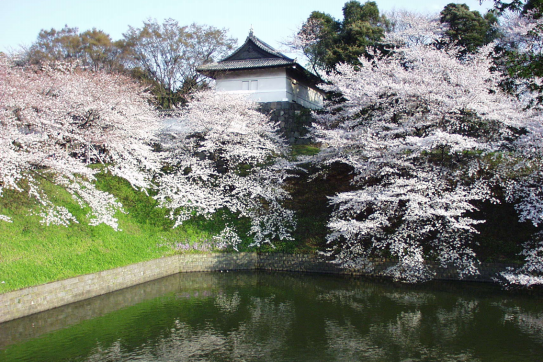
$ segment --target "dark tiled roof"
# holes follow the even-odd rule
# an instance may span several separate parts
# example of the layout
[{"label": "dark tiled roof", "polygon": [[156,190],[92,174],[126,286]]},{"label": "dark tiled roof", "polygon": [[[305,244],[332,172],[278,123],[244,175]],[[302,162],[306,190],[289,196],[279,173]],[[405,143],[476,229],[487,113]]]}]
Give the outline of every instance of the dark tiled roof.
[{"label": "dark tiled roof", "polygon": [[296,60],[289,58],[255,36],[254,36],[252,30],[242,46],[221,61],[202,65],[197,68],[197,71],[210,74],[209,72],[247,69],[264,68],[287,66],[296,64]]},{"label": "dark tiled roof", "polygon": [[254,36],[252,30],[243,45],[227,57],[218,62],[201,65],[197,69],[197,71],[209,77],[215,78],[219,72],[235,71],[247,69],[269,68],[280,67],[287,68],[287,74],[291,74],[295,78],[314,85],[322,82],[322,80],[299,65],[295,59],[292,59],[277,51],[269,45]]},{"label": "dark tiled roof", "polygon": [[198,71],[202,71],[207,72],[211,71],[232,70],[247,69],[262,68],[283,66],[288,65],[293,65],[297,63],[294,60],[281,58],[261,58],[259,59],[233,60],[234,61],[222,61],[217,63],[213,63],[205,64],[197,68]]},{"label": "dark tiled roof", "polygon": [[270,55],[269,59],[275,57],[293,61],[281,53],[277,51],[272,47],[255,36],[253,34],[252,29],[250,33],[246,39],[243,45],[240,47],[230,55],[223,59],[221,62],[227,61],[231,58],[235,56],[238,52],[242,51],[248,43],[252,42],[254,44],[259,48]]}]

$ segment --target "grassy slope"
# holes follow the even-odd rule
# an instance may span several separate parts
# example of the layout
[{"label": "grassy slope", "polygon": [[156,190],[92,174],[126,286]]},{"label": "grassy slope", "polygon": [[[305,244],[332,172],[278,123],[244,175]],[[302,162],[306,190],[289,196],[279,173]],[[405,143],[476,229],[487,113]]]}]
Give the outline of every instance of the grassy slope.
[{"label": "grassy slope", "polygon": [[[0,222],[0,293],[25,287],[131,264],[174,254],[178,243],[191,243],[209,240],[222,229],[222,222],[201,219],[186,223],[181,227],[172,230],[172,222],[166,218],[166,210],[155,207],[155,201],[143,193],[137,192],[121,179],[109,176],[102,176],[99,180],[100,189],[111,191],[123,204],[127,214],[117,213],[122,231],[116,232],[106,225],[90,226],[85,222],[68,226],[42,226],[39,216],[31,214],[37,210],[35,202],[28,198],[27,194],[5,191],[4,196],[0,198],[0,213],[12,217],[14,223]],[[44,182],[43,187],[53,194],[56,202],[66,207],[80,220],[85,220],[88,210],[80,209],[68,194],[51,184]]]},{"label": "grassy slope", "polygon": [[[142,192],[136,192],[125,180],[109,175],[99,175],[97,185],[102,190],[110,192],[118,198],[127,213],[117,213],[121,231],[116,232],[106,225],[89,226],[86,215],[89,210],[81,209],[68,193],[46,181],[41,185],[52,198],[55,204],[67,207],[81,223],[68,226],[46,226],[41,224],[36,202],[26,194],[6,190],[0,200],[0,213],[11,217],[14,223],[0,222],[0,293],[118,267],[180,253],[176,244],[191,244],[208,242],[223,229],[225,222],[235,225],[242,239],[240,251],[246,251],[252,240],[245,235],[251,226],[248,221],[223,213],[210,220],[199,218],[185,222],[181,227],[172,230],[173,222],[167,218],[167,210],[156,207],[156,201]],[[297,210],[302,232],[311,228],[312,233],[305,238],[298,233],[295,241],[276,242],[275,247],[263,246],[258,251],[293,252],[314,251],[314,234],[322,235],[325,219],[314,220],[301,210]],[[298,146],[292,155],[317,153],[318,148],[307,146]],[[305,202],[302,196],[298,204]],[[305,190],[305,185],[298,186]]]}]

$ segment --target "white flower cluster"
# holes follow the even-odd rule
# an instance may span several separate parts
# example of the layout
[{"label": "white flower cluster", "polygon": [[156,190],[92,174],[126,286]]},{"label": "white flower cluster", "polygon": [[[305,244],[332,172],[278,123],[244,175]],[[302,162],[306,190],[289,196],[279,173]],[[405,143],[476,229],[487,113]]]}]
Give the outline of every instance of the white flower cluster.
[{"label": "white flower cluster", "polygon": [[127,179],[135,188],[148,188],[154,171],[159,169],[159,160],[152,151],[150,143],[159,124],[158,118],[142,88],[123,76],[81,70],[69,64],[59,64],[37,68],[24,68],[13,66],[6,57],[0,57],[0,175],[0,197],[3,189],[11,189],[22,192],[26,191],[44,207],[40,213],[44,223],[66,225],[75,221],[75,217],[65,208],[53,204],[40,185],[45,179],[67,189],[80,203],[81,207],[91,207],[91,224],[105,223],[117,229],[116,211],[120,210],[120,205],[110,194],[98,191],[92,183],[98,170],[87,166],[91,163],[103,163],[111,173]]},{"label": "white flower cluster", "polygon": [[235,250],[239,252],[238,247],[242,240],[240,238],[235,228],[229,225],[226,225],[219,235],[213,237],[215,244],[217,248],[222,250],[226,249],[230,247]]},{"label": "white flower cluster", "polygon": [[[523,101],[504,94],[499,88],[500,76],[492,71],[491,46],[484,47],[475,54],[460,56],[454,47],[434,46],[442,31],[435,21],[407,14],[404,18],[396,20],[397,31],[388,35],[385,41],[396,45],[392,54],[374,53],[372,59],[360,58],[361,66],[339,65],[336,73],[330,75],[325,89],[342,94],[345,101],[339,104],[328,103],[328,112],[316,114],[318,121],[313,131],[317,138],[326,148],[315,160],[319,163],[329,164],[340,162],[351,166],[354,174],[353,182],[358,190],[338,194],[329,200],[334,207],[329,223],[331,232],[327,239],[331,249],[325,254],[348,267],[360,266],[368,267],[372,255],[396,258],[399,262],[385,273],[411,283],[432,277],[425,263],[429,258],[456,269],[461,277],[478,273],[476,256],[471,246],[471,236],[478,231],[474,227],[480,221],[467,216],[475,209],[474,202],[498,202],[492,197],[491,188],[497,184],[502,185],[508,171],[489,164],[488,160],[500,155],[503,165],[515,163],[519,167],[518,154],[510,152],[512,138],[518,151],[523,147],[534,147],[541,151],[541,119],[537,110],[525,110]],[[524,219],[539,220],[543,214],[543,196],[539,190],[531,207],[519,205]],[[414,33],[421,33],[424,39],[414,37]],[[517,190],[510,192],[517,196],[522,192]]]},{"label": "white flower cluster", "polygon": [[[271,123],[268,117],[256,110],[257,105],[242,97],[220,94],[212,91],[197,93],[187,107],[180,110],[177,116],[180,125],[176,125],[169,134],[163,134],[165,151],[162,160],[172,168],[158,179],[160,186],[157,198],[162,206],[172,209],[170,217],[176,221],[176,226],[194,215],[202,215],[209,217],[221,209],[226,210],[239,217],[248,217],[251,221],[250,234],[254,240],[253,247],[266,243],[272,244],[272,240],[289,240],[291,231],[295,224],[293,212],[284,208],[280,203],[289,196],[283,187],[290,164],[281,157],[286,149],[284,142],[278,135],[276,126]],[[230,241],[238,240],[228,237]],[[234,231],[228,228],[229,233]]]}]

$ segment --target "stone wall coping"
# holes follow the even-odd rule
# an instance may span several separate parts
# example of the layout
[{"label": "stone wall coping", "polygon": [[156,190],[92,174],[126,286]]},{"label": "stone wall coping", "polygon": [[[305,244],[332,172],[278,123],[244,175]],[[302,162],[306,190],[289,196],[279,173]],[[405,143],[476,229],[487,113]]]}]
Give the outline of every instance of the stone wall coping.
[{"label": "stone wall coping", "polygon": [[[62,306],[179,273],[245,270],[255,270],[303,272],[341,274],[381,277],[383,270],[392,265],[393,261],[385,260],[375,260],[373,270],[343,269],[337,265],[324,261],[320,256],[313,254],[290,254],[245,252],[243,253],[226,253],[180,254],[93,273],[0,294],[0,323]],[[499,263],[481,264],[481,275],[465,279],[469,281],[492,281],[498,272],[503,270],[512,265]],[[433,267],[436,273],[436,280],[458,280],[457,274],[453,271],[446,268]]]}]

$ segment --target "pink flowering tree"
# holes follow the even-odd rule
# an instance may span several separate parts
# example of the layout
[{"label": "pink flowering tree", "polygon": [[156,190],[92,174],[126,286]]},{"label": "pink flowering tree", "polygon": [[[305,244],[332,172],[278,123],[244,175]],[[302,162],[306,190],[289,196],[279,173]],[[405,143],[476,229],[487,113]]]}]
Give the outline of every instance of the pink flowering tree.
[{"label": "pink flowering tree", "polygon": [[[522,126],[524,131],[513,143],[514,154],[519,161],[515,163],[516,172],[505,183],[507,201],[514,202],[520,221],[529,222],[536,226],[540,226],[543,222],[543,98],[543,68],[540,63],[543,56],[543,20],[537,12],[530,10],[521,14],[511,12],[504,15],[502,22],[502,32],[503,36],[500,43],[504,58],[508,58],[506,71],[510,76],[507,83],[510,89],[525,106],[524,115],[531,115],[524,118]],[[525,263],[522,267],[510,270],[501,274],[510,285],[530,286],[543,283],[543,234],[539,231],[533,239],[525,244],[521,253],[525,258]]]},{"label": "pink flowering tree", "polygon": [[[42,223],[67,225],[71,222],[78,222],[66,208],[55,204],[39,184],[45,180],[55,183],[68,191],[81,206],[89,208],[89,222],[93,225],[103,223],[117,229],[118,225],[115,214],[122,206],[112,195],[97,189],[93,183],[98,169],[87,167],[92,163],[103,163],[107,171],[126,179],[136,188],[144,190],[148,188],[153,174],[159,167],[158,159],[152,151],[150,143],[159,123],[148,97],[140,87],[126,77],[98,72],[83,71],[71,64],[55,64],[37,68],[14,67],[6,57],[0,57],[0,181],[0,197],[5,189],[10,189],[26,193],[37,200],[41,207]],[[7,215],[0,215],[1,221],[12,221]]]},{"label": "pink flowering tree", "polygon": [[[500,88],[501,75],[490,71],[492,64],[492,47],[483,47],[478,53],[460,57],[457,49],[435,46],[442,36],[439,21],[410,15],[395,19],[395,32],[387,34],[384,41],[395,46],[389,55],[375,53],[372,60],[360,58],[361,67],[341,65],[329,76],[326,90],[340,93],[345,101],[339,104],[329,103],[325,113],[318,115],[314,133],[324,148],[316,161],[326,165],[338,162],[349,165],[353,169],[355,191],[340,193],[329,199],[334,208],[329,223],[328,256],[343,266],[372,268],[371,257],[391,257],[398,262],[384,273],[397,279],[413,283],[433,277],[425,261],[430,259],[448,267],[455,267],[461,277],[478,273],[476,256],[471,243],[473,234],[477,233],[475,226],[482,221],[468,216],[475,210],[474,203],[484,201],[498,202],[490,192],[495,185],[502,185],[507,165],[518,164],[518,159],[506,152],[511,146],[510,140],[520,140],[518,130],[525,129],[529,122],[539,122],[533,111],[525,111],[522,102],[503,93]],[[524,137],[537,134],[531,132]]]},{"label": "pink flowering tree", "polygon": [[[172,128],[164,130],[162,142],[164,146],[163,160],[171,168],[159,180],[160,187],[157,198],[162,206],[172,209],[170,216],[175,222],[175,227],[193,216],[202,215],[209,218],[221,210],[227,210],[236,217],[249,218],[251,225],[249,233],[253,240],[252,247],[266,243],[272,245],[274,240],[291,240],[290,232],[295,225],[293,212],[284,208],[281,203],[288,195],[283,186],[290,165],[284,157],[287,148],[282,138],[278,136],[276,125],[272,124],[267,116],[257,110],[257,104],[242,97],[208,91],[197,93],[187,107],[180,109]],[[234,225],[228,225],[216,238],[217,244],[236,249],[241,240]]]}]

